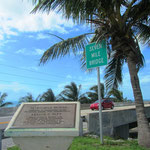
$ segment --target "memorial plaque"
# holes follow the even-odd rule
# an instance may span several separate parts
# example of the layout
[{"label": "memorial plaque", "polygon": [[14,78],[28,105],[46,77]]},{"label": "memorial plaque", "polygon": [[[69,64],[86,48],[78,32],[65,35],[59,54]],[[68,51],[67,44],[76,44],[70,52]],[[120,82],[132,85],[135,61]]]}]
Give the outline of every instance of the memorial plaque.
[{"label": "memorial plaque", "polygon": [[56,104],[24,104],[18,115],[13,123],[11,128],[75,128],[76,109],[76,104],[61,104],[57,103],[59,104],[54,103]]}]

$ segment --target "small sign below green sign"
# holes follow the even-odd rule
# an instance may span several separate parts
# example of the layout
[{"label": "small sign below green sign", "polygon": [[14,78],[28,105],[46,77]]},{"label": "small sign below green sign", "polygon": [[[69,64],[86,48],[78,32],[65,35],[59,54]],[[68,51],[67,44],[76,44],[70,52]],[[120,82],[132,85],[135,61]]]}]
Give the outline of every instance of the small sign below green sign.
[{"label": "small sign below green sign", "polygon": [[86,46],[86,63],[87,69],[94,68],[100,66],[107,65],[107,54],[106,45],[106,41],[104,40],[103,39],[101,43],[92,43]]}]

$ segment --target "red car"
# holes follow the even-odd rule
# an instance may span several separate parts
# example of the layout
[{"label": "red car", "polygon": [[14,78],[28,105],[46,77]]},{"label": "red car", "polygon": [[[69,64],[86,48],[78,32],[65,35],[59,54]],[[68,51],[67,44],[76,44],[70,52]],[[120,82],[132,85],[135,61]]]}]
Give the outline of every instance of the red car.
[{"label": "red car", "polygon": [[[103,100],[101,101],[102,109],[109,108],[113,109],[114,107],[114,103],[110,100]],[[93,110],[98,110],[99,108],[99,100],[96,101],[90,105],[90,109]]]}]

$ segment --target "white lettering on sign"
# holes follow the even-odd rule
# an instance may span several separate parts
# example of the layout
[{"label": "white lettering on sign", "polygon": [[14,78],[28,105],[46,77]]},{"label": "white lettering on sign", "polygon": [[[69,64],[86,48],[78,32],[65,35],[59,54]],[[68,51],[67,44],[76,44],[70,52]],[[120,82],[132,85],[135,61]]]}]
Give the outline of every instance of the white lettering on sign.
[{"label": "white lettering on sign", "polygon": [[102,56],[100,55],[100,51],[92,53],[91,54],[92,59],[93,58]]},{"label": "white lettering on sign", "polygon": [[97,59],[89,61],[90,66],[91,65],[95,65],[100,63],[104,63],[103,58],[98,58],[100,59]]},{"label": "white lettering on sign", "polygon": [[92,51],[102,48],[102,45],[98,44],[93,45],[95,46],[91,46],[89,51]]}]

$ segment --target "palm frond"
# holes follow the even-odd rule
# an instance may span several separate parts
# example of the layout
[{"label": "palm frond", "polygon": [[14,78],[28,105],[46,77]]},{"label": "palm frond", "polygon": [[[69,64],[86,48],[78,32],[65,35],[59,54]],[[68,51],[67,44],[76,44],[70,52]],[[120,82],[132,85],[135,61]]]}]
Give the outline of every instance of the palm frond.
[{"label": "palm frond", "polygon": [[65,40],[61,37],[55,34],[50,33],[46,33],[46,34],[51,35],[56,37],[62,41],[63,41]]},{"label": "palm frond", "polygon": [[[87,97],[92,101],[94,101],[98,100],[98,87],[99,86],[96,85],[92,86],[89,90],[91,91],[86,92]],[[101,84],[101,97],[104,98],[105,92],[104,84],[102,82]]]},{"label": "palm frond", "polygon": [[136,23],[141,21],[146,20],[149,18],[150,12],[150,1],[148,0],[141,0],[137,2],[136,3],[132,8],[128,16],[128,25],[131,26],[135,25]]},{"label": "palm frond", "polygon": [[52,90],[53,89],[49,89],[45,92],[44,92],[40,98],[41,101],[46,102],[53,102],[57,99],[56,98]]},{"label": "palm frond", "polygon": [[141,52],[137,38],[134,36],[134,39],[135,41],[131,43],[134,43],[129,46],[131,47],[134,54],[134,57],[132,59],[136,64],[137,71],[139,71],[142,67],[143,69],[144,63],[145,65],[145,60],[143,54]]},{"label": "palm frond", "polygon": [[31,93],[27,93],[27,95],[23,97],[20,98],[18,103],[20,104],[24,102],[35,102],[35,101]]},{"label": "palm frond", "polygon": [[0,95],[0,102],[3,102],[8,95],[6,94],[8,93],[2,93],[4,94]]},{"label": "palm frond", "polygon": [[110,0],[93,0],[95,1],[88,0],[84,1],[78,0],[32,0],[35,7],[32,11],[32,13],[34,13],[38,11],[50,12],[52,10],[61,11],[66,18],[71,18],[79,23],[85,23],[86,21],[86,19],[91,19],[95,17],[95,14],[99,13],[103,13],[103,15],[106,15],[115,21],[113,13],[114,13],[114,9],[116,11],[115,13],[119,12],[120,13],[120,11],[119,11],[121,6],[124,2],[125,0],[114,1]]},{"label": "palm frond", "polygon": [[7,93],[3,93],[2,95],[0,92],[0,107],[4,107],[8,105],[11,105],[13,103],[11,102],[4,102],[7,96],[8,96]]},{"label": "palm frond", "polygon": [[84,50],[85,46],[89,42],[89,38],[88,35],[90,34],[94,34],[92,33],[85,33],[87,34],[80,35],[76,37],[67,39],[68,40],[65,40],[55,44],[45,51],[43,55],[40,60],[40,64],[43,63],[43,64],[47,62],[50,59],[54,59],[60,57],[64,57],[65,55],[73,53],[75,55],[77,55],[77,53]]},{"label": "palm frond", "polygon": [[35,7],[31,12],[31,13],[35,13],[35,12],[39,11],[43,10],[41,11],[45,11],[49,12],[51,8],[51,4],[56,0],[32,0],[32,1],[35,6]]},{"label": "palm frond", "polygon": [[36,97],[35,102],[42,102],[42,96],[40,94]]},{"label": "palm frond", "polygon": [[66,99],[61,92],[60,94],[56,96],[56,101],[63,101],[61,102],[66,101]]},{"label": "palm frond", "polygon": [[143,24],[144,23],[139,23],[137,24],[138,28],[139,29],[135,28],[138,30],[137,34],[138,40],[139,40],[144,44],[150,44],[150,18],[149,20],[149,25]]},{"label": "palm frond", "polygon": [[69,83],[71,84],[65,86],[63,91],[58,95],[58,99],[60,100],[69,101],[80,101],[81,98],[82,100],[85,95],[80,93],[81,89],[81,85],[79,85],[79,87],[73,82]]},{"label": "palm frond", "polygon": [[111,88],[118,88],[118,85],[122,83],[122,67],[124,63],[124,60],[120,57],[115,57],[116,54],[114,54],[114,57],[113,55],[107,66],[105,69],[105,77],[104,75],[105,80],[106,90],[110,89]]},{"label": "palm frond", "polygon": [[6,102],[2,104],[1,103],[0,107],[3,107],[14,104],[11,102]]},{"label": "palm frond", "polygon": [[117,89],[114,89],[114,88],[110,90],[107,95],[109,96],[107,97],[113,96],[114,100],[117,101],[121,102],[124,101],[123,94],[123,92],[122,92]]}]

